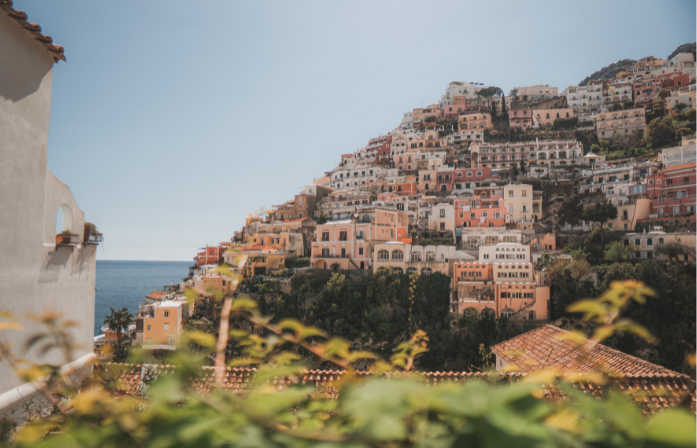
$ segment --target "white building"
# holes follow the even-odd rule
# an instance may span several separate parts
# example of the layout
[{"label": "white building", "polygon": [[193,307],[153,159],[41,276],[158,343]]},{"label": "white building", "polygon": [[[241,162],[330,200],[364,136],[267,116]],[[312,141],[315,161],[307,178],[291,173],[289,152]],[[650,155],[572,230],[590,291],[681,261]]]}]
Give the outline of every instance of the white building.
[{"label": "white building", "polygon": [[667,168],[672,166],[689,163],[693,163],[697,161],[696,144],[689,144],[691,145],[680,146],[663,149],[659,157],[659,161],[663,164],[663,168]]},{"label": "white building", "polygon": [[479,247],[479,262],[491,264],[498,263],[527,263],[531,262],[530,251],[530,246],[518,243],[502,243],[504,242],[493,245]]},{"label": "white building", "polygon": [[545,85],[538,85],[518,87],[517,97],[521,100],[526,101],[538,99],[550,98],[558,96],[558,87],[551,87],[547,84]]},{"label": "white building", "polygon": [[[26,22],[23,15],[6,2],[0,5],[0,150],[2,173],[0,180],[0,271],[0,309],[18,317],[25,330],[2,332],[4,341],[15,355],[35,363],[62,366],[63,372],[87,372],[90,361],[94,359],[93,346],[95,302],[96,239],[86,234],[84,212],[79,208],[69,187],[52,174],[47,163],[53,64],[64,59],[62,47],[51,44],[51,38],[40,34],[39,28]],[[64,353],[57,349],[42,353],[38,350],[25,351],[24,343],[31,335],[47,330],[44,326],[25,317],[30,314],[40,315],[50,311],[62,313],[61,322],[73,321],[77,326],[69,330],[74,346],[69,359],[64,359]],[[24,384],[6,364],[0,362],[0,411],[5,419],[22,419],[23,410],[16,407],[28,403],[39,393],[32,384]],[[62,216],[62,226],[58,227],[59,216]],[[66,231],[66,235],[56,236],[60,231]],[[19,414],[10,415],[15,409]]]}]

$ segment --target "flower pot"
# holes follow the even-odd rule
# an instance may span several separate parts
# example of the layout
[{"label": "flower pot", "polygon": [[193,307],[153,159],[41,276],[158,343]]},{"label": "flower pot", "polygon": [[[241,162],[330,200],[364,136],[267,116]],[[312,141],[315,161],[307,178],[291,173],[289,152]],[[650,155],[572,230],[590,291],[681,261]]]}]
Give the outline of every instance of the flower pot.
[{"label": "flower pot", "polygon": [[[56,244],[57,245],[63,244],[64,241],[66,241],[66,237],[60,234],[57,234],[55,238]],[[67,237],[68,240],[70,238],[68,237]]]}]

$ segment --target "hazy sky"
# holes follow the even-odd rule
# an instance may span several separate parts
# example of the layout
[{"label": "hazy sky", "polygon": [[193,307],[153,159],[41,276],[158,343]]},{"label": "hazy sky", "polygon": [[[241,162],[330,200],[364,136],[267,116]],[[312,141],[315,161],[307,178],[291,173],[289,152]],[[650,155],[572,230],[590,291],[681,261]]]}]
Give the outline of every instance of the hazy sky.
[{"label": "hazy sky", "polygon": [[305,185],[337,165],[340,156],[397,127],[404,112],[436,102],[450,80],[477,82],[500,86],[506,93],[515,86],[542,83],[564,88],[620,58],[665,57],[680,44],[695,41],[695,1],[635,1],[534,2],[512,1],[394,2],[188,1],[91,1],[15,0],[15,5],[65,49],[67,61],[55,64],[48,163],[53,173],[70,186],[79,206],[106,236],[97,256],[101,259],[191,260],[199,247],[229,239],[250,211],[285,202]]}]

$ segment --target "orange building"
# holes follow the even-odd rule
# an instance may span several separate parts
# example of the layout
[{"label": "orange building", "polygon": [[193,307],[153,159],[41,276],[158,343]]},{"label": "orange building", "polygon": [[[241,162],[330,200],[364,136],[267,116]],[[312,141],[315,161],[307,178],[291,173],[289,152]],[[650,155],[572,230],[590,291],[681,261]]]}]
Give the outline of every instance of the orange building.
[{"label": "orange building", "polygon": [[145,305],[139,315],[143,320],[143,349],[154,349],[175,350],[180,341],[181,336],[183,329],[183,318],[185,302],[173,300],[153,303]]}]

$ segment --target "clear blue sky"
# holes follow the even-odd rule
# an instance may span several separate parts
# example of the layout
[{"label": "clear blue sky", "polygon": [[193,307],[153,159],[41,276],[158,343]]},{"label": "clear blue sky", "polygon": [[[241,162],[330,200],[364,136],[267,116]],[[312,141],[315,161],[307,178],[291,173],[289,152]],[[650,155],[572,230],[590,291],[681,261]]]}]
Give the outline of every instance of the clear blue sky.
[{"label": "clear blue sky", "polygon": [[302,187],[337,165],[340,154],[352,151],[396,127],[405,111],[435,102],[453,79],[500,86],[505,92],[518,85],[549,84],[562,89],[620,58],[665,57],[680,44],[695,41],[696,1],[591,1],[391,2],[185,1],[84,1],[16,0],[15,5],[65,49],[67,60],[54,67],[52,114],[48,160],[51,170],[71,188],[88,221],[94,222],[106,236],[97,256],[102,259],[190,260],[200,246],[229,239],[250,211],[287,201]]}]

